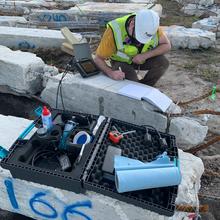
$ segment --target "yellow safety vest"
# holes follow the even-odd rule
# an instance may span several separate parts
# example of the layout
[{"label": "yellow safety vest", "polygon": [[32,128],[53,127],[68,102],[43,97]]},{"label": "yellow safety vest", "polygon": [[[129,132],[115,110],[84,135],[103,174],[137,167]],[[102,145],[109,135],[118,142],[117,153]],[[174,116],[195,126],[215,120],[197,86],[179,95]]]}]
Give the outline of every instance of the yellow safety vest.
[{"label": "yellow safety vest", "polygon": [[[132,16],[135,14],[130,14],[114,20],[110,22],[106,25],[112,29],[115,41],[117,51],[116,52],[116,53],[111,56],[111,59],[116,61],[125,62],[129,64],[133,63],[132,62],[132,58],[139,53],[138,49],[136,46],[127,44],[123,44],[123,43],[128,36],[127,30],[125,25],[127,20]],[[159,38],[159,36],[158,31],[152,38],[152,39],[143,46],[141,53],[144,53],[158,46]]]}]

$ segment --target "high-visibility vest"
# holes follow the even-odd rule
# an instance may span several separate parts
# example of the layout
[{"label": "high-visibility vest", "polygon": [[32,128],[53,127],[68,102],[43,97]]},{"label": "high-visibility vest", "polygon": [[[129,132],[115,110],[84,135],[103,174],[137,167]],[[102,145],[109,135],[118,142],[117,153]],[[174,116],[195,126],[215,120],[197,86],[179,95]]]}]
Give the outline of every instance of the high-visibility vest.
[{"label": "high-visibility vest", "polygon": [[[132,62],[132,58],[139,53],[138,49],[136,46],[127,44],[123,44],[128,36],[127,30],[125,25],[127,20],[132,16],[135,14],[130,14],[114,20],[109,22],[106,27],[110,27],[112,29],[115,41],[117,51],[116,52],[116,53],[111,56],[111,59],[116,61],[125,62],[129,64],[133,63]],[[158,46],[159,38],[158,30],[157,33],[153,36],[151,40],[146,43],[143,47],[140,53],[144,53]]]}]

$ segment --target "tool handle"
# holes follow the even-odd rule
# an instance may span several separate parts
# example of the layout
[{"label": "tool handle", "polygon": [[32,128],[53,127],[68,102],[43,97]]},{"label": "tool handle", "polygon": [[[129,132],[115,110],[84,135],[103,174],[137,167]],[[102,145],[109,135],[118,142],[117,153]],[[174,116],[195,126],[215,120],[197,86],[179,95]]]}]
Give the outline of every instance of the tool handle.
[{"label": "tool handle", "polygon": [[137,130],[133,130],[131,131],[120,133],[123,135],[133,133],[137,132],[135,131]]}]

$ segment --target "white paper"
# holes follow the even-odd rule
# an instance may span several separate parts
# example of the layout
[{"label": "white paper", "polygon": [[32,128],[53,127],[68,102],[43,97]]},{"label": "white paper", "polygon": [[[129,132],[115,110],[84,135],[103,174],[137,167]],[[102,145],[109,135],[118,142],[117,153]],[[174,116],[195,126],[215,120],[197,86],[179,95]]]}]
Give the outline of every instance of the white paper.
[{"label": "white paper", "polygon": [[118,93],[119,94],[135,99],[142,100],[144,100],[157,107],[162,111],[165,112],[168,108],[172,102],[172,100],[167,96],[159,91],[159,90],[149,86],[144,86],[132,84],[128,84],[119,90]]},{"label": "white paper", "polygon": [[131,84],[129,84],[121,88],[118,92],[119,94],[130,97],[131,98],[141,100],[143,97],[144,96],[150,93],[154,88],[149,86],[144,87],[142,86]]}]

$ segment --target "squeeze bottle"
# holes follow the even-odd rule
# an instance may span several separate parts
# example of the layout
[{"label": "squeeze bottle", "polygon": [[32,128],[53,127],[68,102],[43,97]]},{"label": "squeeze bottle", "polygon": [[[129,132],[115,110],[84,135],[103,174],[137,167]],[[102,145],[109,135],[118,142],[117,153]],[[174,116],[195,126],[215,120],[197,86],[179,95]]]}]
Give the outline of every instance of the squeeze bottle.
[{"label": "squeeze bottle", "polygon": [[52,122],[52,118],[51,113],[47,107],[45,106],[43,106],[42,114],[41,115],[43,127],[44,127],[48,130],[47,131],[51,129],[53,125]]}]

